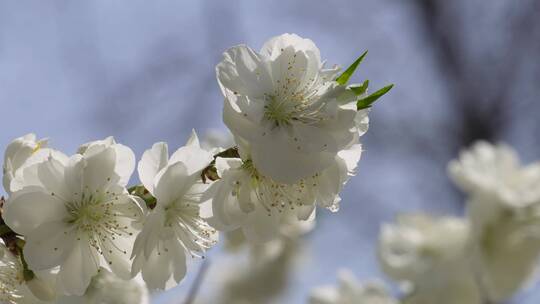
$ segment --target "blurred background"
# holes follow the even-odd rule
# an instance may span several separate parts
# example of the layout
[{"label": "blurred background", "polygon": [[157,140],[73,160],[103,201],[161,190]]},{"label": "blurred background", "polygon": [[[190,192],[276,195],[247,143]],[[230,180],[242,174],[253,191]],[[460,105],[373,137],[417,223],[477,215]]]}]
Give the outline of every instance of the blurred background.
[{"label": "blurred background", "polygon": [[[247,0],[211,1],[207,0],[115,1],[0,1],[0,151],[14,138],[29,132],[50,138],[51,146],[72,153],[79,144],[112,135],[119,141],[133,148],[139,156],[156,141],[167,141],[172,148],[183,145],[193,127],[202,136],[212,130],[225,129],[221,119],[222,99],[215,78],[214,68],[225,48],[244,42],[257,50],[270,37],[286,32],[295,33],[314,40],[329,63],[346,66],[367,48],[370,53],[355,76],[356,83],[369,78],[374,89],[393,82],[397,86],[372,110],[370,130],[363,138],[365,149],[358,174],[345,188],[340,213],[319,212],[317,227],[305,239],[301,262],[287,268],[291,273],[282,295],[276,296],[272,303],[304,303],[311,287],[334,283],[338,268],[349,268],[361,279],[384,278],[378,267],[374,249],[381,222],[392,221],[397,213],[423,210],[435,214],[463,214],[463,197],[447,178],[446,165],[465,146],[478,139],[507,142],[516,148],[526,163],[540,158],[540,0],[439,0],[251,1]],[[220,260],[221,248],[215,248],[210,255],[209,269],[198,294],[208,298],[220,283],[218,277],[228,269]],[[182,303],[201,262],[195,262],[191,273],[180,287],[153,297],[153,303]],[[540,302],[540,289],[532,286],[510,303],[531,304]]]}]

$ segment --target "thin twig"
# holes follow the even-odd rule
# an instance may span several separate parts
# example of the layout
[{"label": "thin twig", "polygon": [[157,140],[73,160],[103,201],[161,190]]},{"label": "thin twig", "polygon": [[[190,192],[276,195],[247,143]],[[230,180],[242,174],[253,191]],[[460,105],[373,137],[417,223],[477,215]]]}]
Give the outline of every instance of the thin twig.
[{"label": "thin twig", "polygon": [[186,299],[185,298],[184,304],[193,304],[203,281],[206,273],[210,265],[210,262],[208,258],[206,258],[199,269],[196,277],[190,289]]}]

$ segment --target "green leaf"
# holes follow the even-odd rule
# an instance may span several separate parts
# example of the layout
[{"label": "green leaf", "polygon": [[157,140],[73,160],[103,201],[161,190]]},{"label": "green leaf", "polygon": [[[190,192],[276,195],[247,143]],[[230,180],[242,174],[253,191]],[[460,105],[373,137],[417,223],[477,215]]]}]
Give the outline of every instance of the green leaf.
[{"label": "green leaf", "polygon": [[393,88],[393,84],[386,86],[379,90],[373,93],[368,96],[358,100],[357,103],[357,109],[360,110],[368,108],[377,100],[384,95]]},{"label": "green leaf", "polygon": [[350,88],[357,96],[361,95],[365,93],[367,89],[369,84],[369,80],[365,80],[360,86],[351,86]]},{"label": "green leaf", "polygon": [[342,85],[345,85],[353,74],[358,66],[362,61],[366,55],[367,55],[368,51],[365,51],[362,55],[347,68],[341,75],[336,78],[336,82],[337,82]]}]

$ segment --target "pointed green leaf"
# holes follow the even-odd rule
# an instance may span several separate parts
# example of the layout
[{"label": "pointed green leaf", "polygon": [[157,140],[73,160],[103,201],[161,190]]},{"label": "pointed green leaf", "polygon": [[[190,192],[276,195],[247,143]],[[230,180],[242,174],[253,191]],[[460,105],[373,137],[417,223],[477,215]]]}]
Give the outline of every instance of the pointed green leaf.
[{"label": "pointed green leaf", "polygon": [[347,68],[341,75],[336,78],[336,82],[337,82],[342,85],[345,85],[353,74],[358,66],[362,61],[366,55],[367,55],[368,51],[365,51],[362,55]]},{"label": "pointed green leaf", "polygon": [[365,80],[360,86],[351,86],[350,88],[357,96],[361,95],[365,93],[367,89],[369,84],[369,80]]},{"label": "pointed green leaf", "polygon": [[357,109],[360,110],[368,108],[377,100],[384,95],[393,88],[394,84],[391,84],[373,93],[366,97],[362,98],[357,101]]}]

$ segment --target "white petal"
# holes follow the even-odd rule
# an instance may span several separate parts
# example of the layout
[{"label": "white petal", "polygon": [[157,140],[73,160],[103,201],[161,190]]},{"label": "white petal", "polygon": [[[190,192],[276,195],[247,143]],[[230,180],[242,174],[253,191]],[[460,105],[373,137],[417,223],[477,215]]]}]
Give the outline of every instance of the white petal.
[{"label": "white petal", "polygon": [[[62,164],[65,164],[68,158],[61,152],[46,148],[40,148],[29,156],[19,169],[14,172],[7,171],[5,176],[6,180],[12,178],[11,182],[9,185],[10,188],[5,188],[13,192],[21,189],[26,186],[35,185],[42,185],[41,181],[37,175],[37,164],[38,164],[52,158]],[[8,175],[14,173],[14,175],[8,177]]]},{"label": "white petal", "polygon": [[322,129],[318,127],[311,126],[304,124],[295,124],[293,127],[293,134],[294,138],[289,138],[289,142],[294,147],[305,153],[315,153],[325,151],[335,153],[337,152],[338,148],[337,144],[331,134]]},{"label": "white petal", "polygon": [[157,247],[150,255],[147,259],[142,269],[142,275],[144,280],[147,284],[150,289],[160,289],[162,290],[166,288],[166,284],[173,272],[172,267],[172,256],[168,253],[162,252],[158,255]]},{"label": "white petal", "polygon": [[40,181],[44,188],[60,198],[64,201],[69,201],[72,194],[65,182],[65,168],[63,164],[59,161],[51,157],[46,161],[37,165],[37,174]]},{"label": "white petal", "polygon": [[69,255],[73,247],[75,238],[73,228],[68,226],[64,221],[56,221],[42,224],[26,236],[26,244],[24,248],[24,255],[29,266],[33,270],[40,270],[49,269],[58,265]]},{"label": "white petal", "polygon": [[178,241],[176,244],[172,244],[171,247],[172,252],[170,253],[172,254],[174,259],[173,266],[173,272],[174,278],[177,283],[181,282],[185,276],[187,271],[186,258],[186,254],[184,249],[180,244]]},{"label": "white petal", "polygon": [[[336,197],[341,190],[343,185],[341,173],[339,164],[335,164],[323,171],[323,172],[317,180],[317,184],[316,188],[317,192],[317,201],[320,206],[324,207],[328,207],[332,206],[334,202]],[[347,171],[343,172],[347,177]]]},{"label": "white petal", "polygon": [[33,165],[21,167],[12,178],[9,188],[10,192],[15,192],[29,186],[37,186],[44,187],[38,175],[38,170],[39,164],[33,164]]},{"label": "white petal", "polygon": [[215,166],[220,177],[224,176],[224,172],[227,170],[232,169],[236,169],[240,168],[242,164],[242,160],[238,158],[227,158],[217,157],[216,160]]},{"label": "white petal", "polygon": [[59,274],[59,279],[64,289],[68,294],[80,296],[84,294],[93,276],[97,274],[99,267],[99,256],[95,250],[89,244],[89,240],[83,235],[81,235],[81,239],[75,241],[71,252],[65,261],[61,266]]},{"label": "white petal", "polygon": [[368,130],[369,126],[369,119],[368,115],[369,113],[369,109],[366,109],[358,111],[355,117],[355,123],[358,130],[359,135],[361,136],[365,134]]},{"label": "white petal", "polygon": [[229,49],[223,54],[224,58],[216,67],[216,72],[218,80],[221,86],[224,87],[232,92],[236,92],[245,95],[262,97],[264,93],[271,92],[272,84],[265,65],[254,51],[245,45],[239,45]]},{"label": "white petal", "polygon": [[[356,126],[355,118],[358,113],[355,108],[349,110],[345,105],[338,106],[337,100],[336,102],[327,104],[326,108],[327,112],[335,112],[332,116],[333,118],[324,121],[317,125],[317,127],[332,135],[338,150],[341,150],[347,146],[356,138],[360,136],[360,133]],[[331,107],[335,107],[335,109],[330,109]]]},{"label": "white petal", "polygon": [[312,40],[299,37],[298,35],[285,33],[281,35],[274,37],[270,39],[265,43],[261,49],[260,53],[265,56],[269,57],[269,59],[274,59],[280,54],[282,49],[289,47],[294,47],[295,51],[311,52],[315,55],[314,60],[320,61],[320,52]]},{"label": "white petal", "polygon": [[195,130],[193,129],[192,128],[192,132],[190,137],[186,143],[185,145],[188,146],[193,146],[201,148],[200,144],[199,139],[197,135]]},{"label": "white petal", "polygon": [[297,218],[300,220],[307,221],[315,219],[316,207],[313,203],[313,205],[305,205],[297,207],[298,208],[297,213]]},{"label": "white petal", "polygon": [[16,139],[7,146],[4,156],[4,163],[10,162],[11,166],[15,170],[21,167],[25,161],[29,158],[38,146],[37,146],[35,134],[28,134],[24,136]]},{"label": "white petal", "polygon": [[72,198],[77,199],[79,194],[83,191],[83,172],[86,165],[86,162],[82,156],[77,154],[70,158],[65,168],[64,177],[65,175],[65,182],[67,186],[72,192]]},{"label": "white petal", "polygon": [[195,181],[193,177],[188,175],[187,169],[183,162],[178,162],[164,168],[157,181],[155,188],[155,196],[157,199],[157,204],[164,206],[173,202],[184,194]]},{"label": "white petal", "polygon": [[131,270],[131,266],[129,262],[129,258],[133,240],[130,238],[117,237],[114,241],[104,242],[103,246],[102,244],[103,256],[108,264],[108,268],[117,276],[122,279],[127,280],[132,279]]},{"label": "white petal", "polygon": [[26,281],[26,285],[35,297],[43,301],[48,302],[53,301],[57,296],[52,283],[45,280],[43,280],[36,275],[34,278],[29,281]]},{"label": "white petal", "polygon": [[238,176],[227,176],[220,180],[215,182],[211,187],[217,187],[214,198],[212,200],[212,218],[208,220],[209,224],[219,230],[230,230],[239,227],[247,218],[247,214],[241,210],[238,202],[235,197],[230,193],[233,191],[233,184],[237,179]]},{"label": "white petal", "polygon": [[138,234],[134,244],[132,256],[138,255],[142,255],[146,258],[148,258],[153,250],[157,247],[160,237],[161,231],[165,224],[165,215],[161,207],[157,207],[150,212],[146,219],[146,221],[141,232]]},{"label": "white petal", "polygon": [[58,198],[49,193],[45,189],[30,187],[14,193],[10,198],[4,207],[4,219],[9,227],[18,233],[24,235],[29,233],[43,223],[63,219],[67,215],[65,206]]},{"label": "white petal", "polygon": [[[213,155],[209,152],[203,149],[197,144],[194,143],[199,141],[194,139],[193,138],[193,134],[191,140],[188,140],[188,144],[180,148],[174,152],[169,161],[169,164],[173,164],[178,162],[182,162],[185,166],[187,170],[187,174],[190,175],[198,173],[208,166],[213,160]],[[195,136],[197,134],[193,133]]]},{"label": "white petal", "polygon": [[244,96],[229,96],[225,99],[223,113],[223,120],[226,125],[235,136],[239,136],[249,141],[259,138],[266,131],[260,124],[262,115],[264,114],[264,103],[257,100],[251,100]]},{"label": "white petal", "polygon": [[95,145],[89,147],[84,156],[86,165],[85,165],[83,173],[83,180],[84,186],[88,188],[92,192],[98,190],[100,191],[108,189],[109,185],[118,180],[118,177],[115,172],[116,158],[116,153],[114,148]]},{"label": "white petal", "polygon": [[309,177],[331,165],[334,159],[334,153],[327,152],[315,153],[308,153],[299,152],[292,148],[288,144],[288,138],[281,132],[270,132],[267,136],[266,140],[258,142],[252,145],[252,159],[255,166],[262,175],[269,177],[276,181],[284,183],[292,184],[303,178]]},{"label": "white petal", "polygon": [[338,157],[342,159],[345,162],[346,168],[349,174],[354,174],[363,151],[362,146],[361,144],[354,144],[348,149],[338,152]]},{"label": "white petal", "polygon": [[[294,46],[287,46],[279,50],[280,54],[275,57],[270,64],[271,68],[271,73],[274,87],[277,88],[287,83],[288,88],[293,92],[309,89],[311,87],[301,87],[307,83],[313,83],[314,79],[310,79],[305,77],[311,62],[306,53],[295,50]],[[320,65],[320,61],[315,61],[314,65]],[[291,79],[299,80],[291,83]],[[309,70],[310,74],[312,71],[310,68]]]},{"label": "white petal", "polygon": [[120,144],[114,144],[113,147],[116,153],[116,163],[115,170],[116,174],[120,177],[119,183],[124,186],[128,184],[135,167],[136,160],[134,152],[128,147],[124,145]]},{"label": "white petal", "polygon": [[116,143],[113,136],[110,136],[102,140],[97,140],[85,143],[80,146],[77,151],[78,154],[84,155],[88,149],[90,147],[94,145],[99,145],[108,147],[112,145],[117,144]]},{"label": "white petal", "polygon": [[159,171],[163,169],[167,165],[169,156],[168,155],[168,147],[167,143],[163,142],[159,142],[154,144],[151,149],[147,150],[143,153],[142,157],[138,165],[139,178],[144,186],[149,192],[153,194],[154,190],[154,180]]},{"label": "white petal", "polygon": [[115,173],[119,176],[121,185],[125,186],[127,185],[134,170],[136,161],[135,160],[135,156],[132,150],[128,147],[124,145],[116,143],[114,137],[110,136],[103,140],[98,140],[87,143],[80,146],[78,150],[78,153],[86,157],[104,148],[113,148],[116,154]]}]

